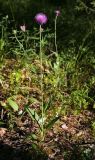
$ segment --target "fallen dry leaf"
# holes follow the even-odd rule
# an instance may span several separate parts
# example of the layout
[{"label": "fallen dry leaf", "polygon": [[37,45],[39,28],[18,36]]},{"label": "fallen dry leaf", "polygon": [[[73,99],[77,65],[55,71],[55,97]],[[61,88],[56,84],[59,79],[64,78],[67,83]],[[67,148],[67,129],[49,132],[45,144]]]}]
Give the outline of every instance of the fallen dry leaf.
[{"label": "fallen dry leaf", "polygon": [[4,137],[2,136],[6,133],[7,129],[5,128],[0,128],[0,137]]},{"label": "fallen dry leaf", "polygon": [[63,130],[68,130],[68,128],[66,124],[64,124],[61,126]]}]

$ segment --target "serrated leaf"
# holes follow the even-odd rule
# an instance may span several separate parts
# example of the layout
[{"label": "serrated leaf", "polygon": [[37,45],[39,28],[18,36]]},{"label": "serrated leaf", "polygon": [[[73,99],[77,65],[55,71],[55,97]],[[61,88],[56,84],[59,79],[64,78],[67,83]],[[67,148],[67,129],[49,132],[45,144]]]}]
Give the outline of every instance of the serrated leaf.
[{"label": "serrated leaf", "polygon": [[12,100],[10,98],[8,99],[7,100],[8,103],[14,111],[18,111],[19,107],[16,102]]}]

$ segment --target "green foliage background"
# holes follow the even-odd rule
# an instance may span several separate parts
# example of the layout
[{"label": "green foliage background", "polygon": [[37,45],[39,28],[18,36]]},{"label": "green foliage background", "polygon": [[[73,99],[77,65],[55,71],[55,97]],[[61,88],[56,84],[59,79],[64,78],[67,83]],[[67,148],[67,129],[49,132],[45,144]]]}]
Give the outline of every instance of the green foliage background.
[{"label": "green foliage background", "polygon": [[[6,49],[16,46],[16,42],[12,38],[13,34],[11,37],[12,40],[10,40],[10,34],[13,30],[17,29],[19,30],[20,25],[26,24],[27,30],[30,30],[29,35],[30,33],[33,37],[34,35],[34,28],[39,26],[35,23],[34,18],[37,12],[43,12],[47,14],[48,18],[48,23],[45,27],[45,29],[49,29],[49,34],[46,35],[45,40],[48,39],[45,43],[47,47],[47,51],[46,49],[47,54],[50,54],[50,50],[54,49],[51,43],[54,42],[52,36],[54,32],[54,23],[55,13],[54,13],[56,9],[60,9],[61,13],[60,17],[58,18],[57,25],[57,39],[59,55],[63,58],[63,61],[70,63],[70,67],[68,64],[67,67],[67,74],[69,78],[72,78],[72,81],[67,83],[70,83],[69,86],[74,83],[76,83],[75,77],[77,72],[77,77],[78,83],[87,84],[88,89],[90,85],[91,89],[94,84],[95,62],[95,44],[94,46],[95,38],[95,0],[71,0],[73,1],[67,0],[51,0],[53,1],[47,0],[36,0],[38,1],[32,0],[4,0],[6,1],[0,0],[0,18],[2,22],[0,26],[0,30],[1,36],[3,35],[3,39],[2,41],[2,37],[0,41],[1,47],[1,55],[4,49],[4,55],[14,55],[13,52],[14,48],[9,51]],[[18,34],[20,40],[22,39],[21,35]],[[31,39],[29,41],[30,44],[33,43]],[[79,76],[78,73],[81,69],[81,73]],[[8,15],[8,18],[4,18],[2,17],[7,17],[5,16]],[[77,71],[73,69],[77,67]],[[79,82],[78,77],[81,81]],[[3,29],[3,33],[2,35],[2,31]],[[19,51],[15,51],[16,53]]]},{"label": "green foliage background", "polygon": [[[1,111],[2,111],[2,108],[7,111],[9,123],[14,125],[13,117],[15,117],[17,113],[19,114],[20,109],[25,110],[31,115],[32,119],[36,121],[40,127],[43,122],[44,118],[44,128],[47,129],[54,125],[54,124],[61,116],[80,113],[83,110],[88,110],[95,111],[95,0],[36,0],[0,0],[0,68],[0,85],[1,89],[0,98]],[[44,12],[48,17],[48,22],[46,25],[42,26],[43,28],[41,43],[42,47],[42,66],[41,63],[41,58],[39,52],[39,26],[35,23],[34,16],[40,12]],[[55,52],[54,39],[54,30],[55,14],[55,10],[60,10],[61,13],[59,17],[57,17],[57,37],[58,53]],[[41,72],[43,75],[43,97],[44,101],[43,105],[44,117],[41,117],[41,84]],[[21,31],[20,26],[26,24],[26,32]],[[94,133],[94,124],[94,120],[91,125]],[[3,116],[1,112],[1,121],[3,120]],[[28,108],[32,106],[33,110]],[[37,133],[39,138],[39,130]]]},{"label": "green foliage background", "polygon": [[[95,19],[94,21],[95,11],[94,9],[95,5],[95,1],[93,0],[89,1],[85,0],[81,1],[82,0],[71,0],[73,1],[67,0],[62,1],[60,0],[52,1],[52,2],[48,0],[36,0],[38,1],[30,0],[20,0],[22,1],[16,0],[18,1],[6,0],[4,1],[0,0],[0,13],[1,17],[6,15],[8,14],[11,20],[13,19],[18,26],[20,22],[21,23],[25,23],[30,26],[32,25],[34,17],[37,12],[42,12],[40,11],[47,13],[49,20],[48,25],[53,27],[53,22],[54,10],[60,8],[61,12],[61,22],[59,19],[59,35],[60,39],[69,45],[68,40],[68,38],[70,42],[71,38],[69,37],[72,37],[72,39],[76,39],[78,43],[88,32],[93,32],[94,30]],[[60,36],[61,34],[61,38]]]}]

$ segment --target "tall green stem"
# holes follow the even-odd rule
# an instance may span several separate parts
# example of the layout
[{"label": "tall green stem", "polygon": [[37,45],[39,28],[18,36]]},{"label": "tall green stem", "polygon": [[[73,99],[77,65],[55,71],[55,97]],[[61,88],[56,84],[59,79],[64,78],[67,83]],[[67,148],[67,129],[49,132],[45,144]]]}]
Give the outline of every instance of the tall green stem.
[{"label": "tall green stem", "polygon": [[41,132],[41,137],[43,141],[44,137],[44,121],[43,120],[44,116],[43,103],[43,69],[42,71],[43,64],[43,60],[42,47],[42,40],[41,42],[42,36],[42,29],[40,24],[40,56],[41,70],[41,109],[42,119],[42,123],[41,127],[42,131]]},{"label": "tall green stem", "polygon": [[55,18],[55,48],[57,54],[57,15]]}]

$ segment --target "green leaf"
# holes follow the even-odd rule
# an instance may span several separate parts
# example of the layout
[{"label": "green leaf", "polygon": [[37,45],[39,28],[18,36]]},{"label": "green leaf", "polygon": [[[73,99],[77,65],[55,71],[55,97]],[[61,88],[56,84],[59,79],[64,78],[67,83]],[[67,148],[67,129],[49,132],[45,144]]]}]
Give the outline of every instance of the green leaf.
[{"label": "green leaf", "polygon": [[37,113],[35,111],[35,119],[38,123],[39,120],[39,117]]},{"label": "green leaf", "polygon": [[55,123],[60,117],[59,115],[58,117],[56,117],[51,120],[50,121],[46,126],[45,128],[48,129],[52,128],[52,127]]},{"label": "green leaf", "polygon": [[31,144],[33,149],[37,151],[39,150],[39,149],[36,143],[33,143]]},{"label": "green leaf", "polygon": [[26,106],[25,109],[27,113],[28,113],[32,120],[33,119],[34,121],[34,110],[29,108],[30,107]]},{"label": "green leaf", "polygon": [[32,103],[38,103],[39,102],[36,98],[32,97],[28,99],[30,100],[29,101]]},{"label": "green leaf", "polygon": [[31,134],[30,136],[32,140],[37,140],[37,136],[35,134]]},{"label": "green leaf", "polygon": [[5,123],[5,121],[4,123],[1,119],[0,122],[0,126],[4,125]]},{"label": "green leaf", "polygon": [[14,111],[18,111],[19,107],[16,102],[12,100],[10,98],[8,99],[7,100],[8,103]]},{"label": "green leaf", "polygon": [[39,38],[35,37],[30,38],[34,40],[39,40]]},{"label": "green leaf", "polygon": [[38,125],[39,124],[39,120],[40,118],[37,113],[34,109],[30,109],[28,106],[25,108],[28,113],[32,119],[37,121]]},{"label": "green leaf", "polygon": [[6,42],[2,39],[0,39],[0,50],[3,50],[5,43]]},{"label": "green leaf", "polygon": [[47,104],[44,104],[44,112],[48,110],[51,106],[52,101],[52,97],[51,96]]}]

